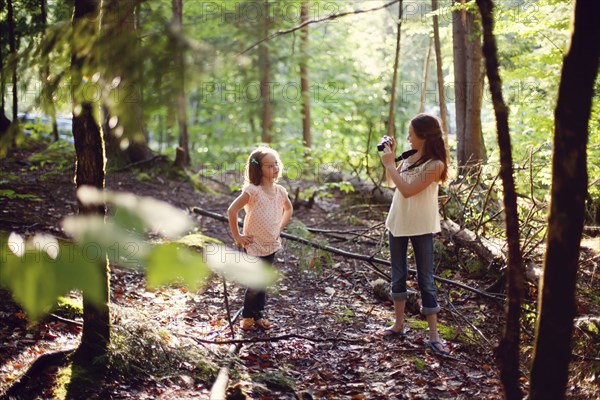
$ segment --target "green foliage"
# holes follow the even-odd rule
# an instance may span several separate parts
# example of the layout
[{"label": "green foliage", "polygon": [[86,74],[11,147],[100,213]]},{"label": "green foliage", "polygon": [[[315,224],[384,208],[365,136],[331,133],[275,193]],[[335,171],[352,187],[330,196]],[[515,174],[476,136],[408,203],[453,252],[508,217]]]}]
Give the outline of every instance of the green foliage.
[{"label": "green foliage", "polygon": [[4,197],[9,199],[10,200],[15,200],[36,201],[42,201],[38,196],[31,194],[20,194],[11,189],[0,189],[0,197]]},{"label": "green foliage", "polygon": [[0,266],[0,281],[6,288],[11,290],[15,300],[21,304],[31,319],[36,320],[53,308],[57,298],[75,289],[84,290],[92,303],[102,304],[102,276],[97,264],[102,261],[89,253],[90,248],[57,241],[55,239],[40,235],[26,241],[17,235],[12,235],[8,238],[0,238],[0,255],[2,259]]},{"label": "green foliage", "polygon": [[[174,275],[190,288],[195,289],[206,282],[209,275],[209,270],[203,257],[181,245],[171,243],[169,244],[155,246],[151,251],[147,259],[148,267],[146,277],[149,287],[156,287],[165,285],[173,281]],[[165,268],[165,265],[170,265],[170,268]]]},{"label": "green foliage", "polygon": [[116,264],[146,268],[148,284],[153,287],[175,282],[194,289],[206,281],[210,270],[249,287],[262,288],[271,283],[278,277],[274,269],[254,258],[226,248],[215,241],[205,240],[200,241],[198,236],[184,238],[183,243],[202,244],[202,254],[190,250],[182,244],[170,243],[151,243],[144,237],[149,232],[167,239],[177,237],[193,225],[186,214],[170,205],[151,198],[137,198],[131,194],[104,192],[89,187],[79,188],[78,197],[83,204],[110,204],[114,210],[114,216],[106,222],[101,216],[73,216],[65,218],[62,229],[75,238],[76,244],[59,241],[49,235],[38,235],[26,240],[16,234],[0,238],[0,281],[13,295],[33,320],[37,320],[55,306],[56,299],[75,289],[84,290],[91,302],[102,304],[104,283],[101,269],[106,267],[106,261]]}]

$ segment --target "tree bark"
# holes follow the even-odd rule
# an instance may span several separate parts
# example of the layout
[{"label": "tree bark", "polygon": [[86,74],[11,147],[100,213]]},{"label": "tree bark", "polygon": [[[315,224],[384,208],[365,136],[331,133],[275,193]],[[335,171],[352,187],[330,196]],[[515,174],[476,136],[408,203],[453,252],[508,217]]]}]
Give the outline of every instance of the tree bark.
[{"label": "tree bark", "polygon": [[419,108],[418,112],[420,113],[424,112],[425,105],[426,99],[427,84],[429,68],[432,46],[432,38],[430,37],[427,51],[424,63],[422,76],[421,95]]},{"label": "tree bark", "polygon": [[[435,49],[436,65],[437,81],[440,113],[440,117],[444,134],[444,138],[447,144],[448,142],[448,136],[449,130],[445,96],[444,80],[441,53],[441,44],[439,30],[439,17],[434,14],[433,19],[434,47]],[[438,8],[438,4],[437,0],[432,0],[432,12],[435,12]]]},{"label": "tree bark", "polygon": [[16,61],[17,49],[17,41],[15,31],[15,26],[13,2],[12,0],[7,0],[7,17],[9,50],[13,61],[12,72],[12,112],[13,124],[18,124],[18,102],[17,65]]},{"label": "tree bark", "polygon": [[[453,36],[454,58],[455,90],[456,123],[457,129],[457,160],[460,176],[470,171],[470,166],[477,165],[485,160],[485,148],[482,135],[480,118],[482,101],[481,35],[478,25],[479,20],[476,14],[462,8],[453,12]],[[466,0],[460,0],[454,2],[464,5]]]},{"label": "tree bark", "polygon": [[530,400],[564,398],[568,377],[568,367],[571,356],[571,339],[576,306],[575,296],[576,280],[584,218],[585,201],[588,185],[586,148],[588,140],[588,127],[594,90],[594,85],[598,72],[600,56],[600,26],[597,20],[600,9],[599,2],[578,0],[574,3],[575,13],[570,47],[564,59],[555,114],[554,153],[552,168],[551,204],[548,222],[548,235],[543,275],[539,297],[539,307],[530,386]]},{"label": "tree bark", "polygon": [[[83,43],[84,41],[72,42],[71,70],[74,105],[73,114],[73,132],[76,155],[76,172],[75,181],[77,188],[88,185],[101,189],[105,187],[105,159],[103,138],[99,127],[94,118],[94,112],[97,105],[85,100],[81,94],[83,73],[86,68],[84,57],[77,43]],[[105,356],[110,339],[109,296],[109,266],[107,260],[100,260],[97,266],[101,272],[105,283],[102,288],[104,304],[99,307],[88,301],[86,293],[83,293],[83,330],[81,343],[76,353],[76,360],[83,365],[90,366],[99,357]],[[76,0],[73,18],[73,26],[82,26],[81,36],[92,36],[97,34],[100,8],[100,0]],[[79,203],[79,214],[105,215],[105,206],[89,206]]]},{"label": "tree bark", "polygon": [[399,5],[397,28],[396,46],[392,83],[391,96],[389,110],[388,115],[387,136],[396,138],[395,121],[395,108],[397,79],[401,45],[401,31],[403,11],[403,2],[404,1],[400,0]]},{"label": "tree bark", "polygon": [[[303,111],[302,113],[303,121],[303,140],[304,146],[308,149],[312,148],[311,125],[311,109],[309,89],[308,62],[309,29],[306,25],[301,31],[301,35],[300,50],[301,54],[300,65],[301,91]],[[300,23],[308,22],[309,4],[309,0],[303,0],[301,6]]]},{"label": "tree bark", "polygon": [[503,98],[496,43],[493,31],[494,24],[492,0],[477,0],[482,19],[483,31],[483,52],[485,56],[486,67],[496,120],[497,135],[500,152],[500,175],[503,185],[504,207],[508,248],[508,304],[505,329],[497,351],[497,359],[499,363],[502,382],[507,400],[521,399],[523,395],[519,383],[519,351],[521,304],[525,289],[525,277],[520,248],[519,236],[519,223],[516,192],[514,183],[510,136],[508,120],[508,109]]},{"label": "tree bark", "polygon": [[[4,73],[0,77],[0,96],[1,100],[0,105],[0,139],[7,133],[9,128],[12,122],[6,117],[4,96],[5,92],[5,84]],[[0,71],[2,71],[4,67],[3,55],[1,45],[0,47]],[[2,145],[0,142],[0,155],[2,152]]]},{"label": "tree bark", "polygon": [[[271,72],[271,66],[270,55],[267,43],[262,43],[259,47],[258,54],[259,60],[260,82],[261,115],[262,141],[265,143],[272,143],[273,109],[273,105],[271,95],[271,84],[270,80]],[[263,4],[262,15],[260,30],[263,38],[269,36],[270,24],[269,1],[265,0]]]},{"label": "tree bark", "polygon": [[[185,91],[185,72],[184,49],[180,44],[176,51],[176,61],[177,87],[178,91],[177,96],[177,116],[179,131],[179,148],[177,152],[178,157],[176,159],[175,164],[182,168],[190,164],[189,139],[187,117],[187,103]],[[183,0],[172,0],[173,22],[175,30],[179,34],[183,35],[183,27],[182,23],[183,15]]]}]

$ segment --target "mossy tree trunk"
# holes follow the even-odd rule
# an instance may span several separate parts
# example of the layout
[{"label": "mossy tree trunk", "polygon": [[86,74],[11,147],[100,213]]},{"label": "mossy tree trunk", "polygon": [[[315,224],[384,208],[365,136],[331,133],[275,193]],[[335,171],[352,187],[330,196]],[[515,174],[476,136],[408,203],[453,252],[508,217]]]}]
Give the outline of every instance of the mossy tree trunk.
[{"label": "mossy tree trunk", "polygon": [[[73,132],[76,155],[76,173],[75,180],[77,188],[87,185],[103,190],[105,185],[105,158],[103,137],[95,116],[99,112],[98,105],[88,101],[81,95],[84,91],[82,77],[87,69],[82,49],[78,47],[85,44],[86,40],[79,40],[72,43],[71,70],[74,105],[73,114]],[[83,318],[84,322],[81,343],[76,353],[76,359],[80,365],[91,367],[94,361],[101,357],[105,356],[109,342],[110,327],[109,308],[109,266],[106,259],[99,259],[97,265],[103,277],[103,306],[99,307],[88,301],[84,291],[83,296]],[[73,16],[73,27],[79,31],[79,36],[92,37],[98,33],[100,5],[100,0],[76,0]],[[79,203],[79,214],[90,214],[105,215],[105,205],[92,207]]]}]

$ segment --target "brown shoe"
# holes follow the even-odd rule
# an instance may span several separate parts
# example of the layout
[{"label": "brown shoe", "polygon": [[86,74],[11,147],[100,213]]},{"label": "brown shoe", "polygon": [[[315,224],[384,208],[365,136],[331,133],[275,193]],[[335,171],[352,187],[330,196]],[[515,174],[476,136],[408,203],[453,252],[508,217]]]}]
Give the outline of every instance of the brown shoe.
[{"label": "brown shoe", "polygon": [[269,321],[265,318],[261,318],[255,322],[256,326],[260,329],[264,330],[268,330],[272,328],[273,328],[274,324]]},{"label": "brown shoe", "polygon": [[255,325],[255,321],[254,318],[243,318],[241,322],[241,329],[244,330],[250,330],[254,329]]}]

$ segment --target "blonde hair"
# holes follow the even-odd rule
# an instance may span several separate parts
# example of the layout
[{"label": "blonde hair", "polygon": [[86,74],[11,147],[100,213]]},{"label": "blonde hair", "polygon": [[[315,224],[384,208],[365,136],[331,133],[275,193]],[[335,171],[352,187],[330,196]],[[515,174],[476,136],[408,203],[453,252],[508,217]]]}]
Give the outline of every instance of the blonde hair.
[{"label": "blonde hair", "polygon": [[261,183],[263,175],[262,170],[262,160],[268,153],[274,156],[279,166],[279,176],[274,180],[278,183],[279,177],[283,175],[284,167],[277,151],[267,146],[260,146],[253,150],[249,156],[245,167],[244,178],[244,187],[253,184],[259,186]]}]

